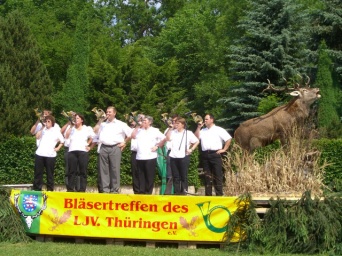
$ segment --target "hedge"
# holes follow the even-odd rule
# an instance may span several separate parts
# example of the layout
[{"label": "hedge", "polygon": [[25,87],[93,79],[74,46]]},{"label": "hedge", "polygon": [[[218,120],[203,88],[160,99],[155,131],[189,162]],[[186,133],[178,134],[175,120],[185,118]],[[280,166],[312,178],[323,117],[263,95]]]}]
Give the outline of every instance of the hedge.
[{"label": "hedge", "polygon": [[322,165],[325,161],[328,165],[325,169],[324,179],[324,183],[330,187],[334,191],[338,192],[342,191],[342,139],[321,139],[314,142],[313,144],[321,153],[320,161]]},{"label": "hedge", "polygon": [[[0,144],[0,185],[7,184],[30,184],[33,182],[34,168],[34,159],[36,147],[35,137],[20,137],[22,138],[12,137]],[[131,185],[132,181],[130,163],[131,152],[129,149],[129,144],[122,153],[121,172],[121,185]],[[198,149],[191,156],[191,160],[188,177],[190,186],[200,187],[201,183],[198,174]],[[88,186],[97,186],[97,158],[98,154],[95,147],[90,154],[90,159],[88,167]],[[55,172],[55,185],[65,185],[64,178],[65,173],[64,162],[64,150],[63,148],[58,152],[57,156]],[[160,178],[156,174],[156,182],[160,184],[161,183]]]},{"label": "hedge", "polygon": [[[0,145],[0,184],[30,184],[33,180],[34,158],[36,147],[35,137],[11,137],[4,141]],[[320,160],[322,164],[325,162],[329,164],[326,168],[324,180],[326,185],[328,185],[335,191],[342,191],[342,139],[328,140],[330,139],[321,139],[314,142],[314,146],[321,152],[321,156]],[[132,181],[130,165],[130,151],[129,144],[123,152],[121,167],[121,185],[131,185]],[[201,186],[201,181],[198,175],[198,168],[199,164],[198,157],[198,149],[192,154],[189,172],[189,185],[197,188]],[[88,186],[96,186],[97,174],[97,153],[95,148],[90,152],[90,160],[88,168]],[[64,185],[64,150],[62,148],[57,157],[55,175],[55,184]],[[156,174],[156,182],[160,184],[160,179]],[[267,147],[265,150],[269,150]]]}]

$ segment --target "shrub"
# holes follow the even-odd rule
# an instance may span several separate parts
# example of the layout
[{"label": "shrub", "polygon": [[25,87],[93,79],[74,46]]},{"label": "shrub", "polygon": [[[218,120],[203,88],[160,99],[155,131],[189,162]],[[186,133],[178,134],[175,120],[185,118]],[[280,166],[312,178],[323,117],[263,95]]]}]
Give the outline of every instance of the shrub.
[{"label": "shrub", "polygon": [[314,141],[313,145],[321,152],[320,164],[326,163],[328,164],[325,170],[324,179],[324,183],[330,187],[333,191],[337,192],[342,191],[342,160],[341,156],[342,148],[342,139],[319,139],[321,140]]},{"label": "shrub", "polygon": [[14,210],[11,204],[9,199],[10,195],[10,190],[6,189],[0,187],[0,242],[12,242],[10,243],[28,242],[32,240],[26,235],[24,226],[18,214]]},{"label": "shrub", "polygon": [[227,244],[237,231],[240,235],[240,241],[232,247],[230,246],[226,249],[245,250],[250,252],[269,253],[273,254],[286,253],[307,253],[311,254],[315,253],[320,254],[325,253],[341,255],[342,241],[342,199],[339,197],[329,196],[322,199],[318,197],[312,198],[310,191],[306,191],[298,201],[293,201],[279,198],[270,200],[270,207],[266,212],[262,220],[256,213],[256,205],[253,203],[251,194],[245,194],[239,197],[237,201],[238,207],[237,211],[233,213],[227,226],[226,238]]},{"label": "shrub", "polygon": [[[34,159],[36,147],[35,137],[12,137],[0,144],[0,184],[29,184],[33,182],[34,168]],[[129,149],[131,145],[127,145],[122,155],[121,168],[121,185],[131,185],[132,181],[130,164],[131,152]],[[193,186],[197,189],[200,185],[200,181],[198,177],[198,154],[197,150],[191,155],[191,160],[188,177],[189,179],[189,185]],[[64,149],[62,148],[57,154],[55,173],[55,184],[63,185],[65,184]],[[97,186],[97,154],[95,147],[90,153],[90,159],[88,167],[88,186]],[[156,182],[160,182],[157,175],[156,176]]]}]

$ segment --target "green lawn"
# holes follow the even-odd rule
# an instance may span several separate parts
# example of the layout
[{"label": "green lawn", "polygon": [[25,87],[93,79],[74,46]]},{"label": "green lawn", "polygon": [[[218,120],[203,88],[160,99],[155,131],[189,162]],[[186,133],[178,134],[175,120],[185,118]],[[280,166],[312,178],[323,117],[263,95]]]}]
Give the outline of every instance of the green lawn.
[{"label": "green lawn", "polygon": [[[37,242],[35,241],[31,243],[22,243],[16,244],[4,243],[0,243],[0,255],[11,256],[25,256],[29,255],[50,256],[62,255],[65,256],[74,256],[78,255],[83,256],[104,256],[108,255],[119,256],[129,256],[133,255],[138,256],[208,256],[246,255],[258,255],[256,254],[243,254],[241,253],[235,254],[220,250],[217,248],[187,249],[167,248],[148,248],[141,246],[125,246],[94,244],[79,244],[55,242]],[[282,254],[285,256],[291,254]],[[303,253],[299,256],[305,256]],[[291,256],[295,256],[292,253]]]}]

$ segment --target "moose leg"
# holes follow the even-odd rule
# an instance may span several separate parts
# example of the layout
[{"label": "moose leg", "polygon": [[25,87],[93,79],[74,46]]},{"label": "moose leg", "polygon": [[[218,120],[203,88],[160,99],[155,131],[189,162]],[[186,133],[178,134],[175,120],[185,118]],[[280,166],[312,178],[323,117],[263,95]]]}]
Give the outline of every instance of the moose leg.
[{"label": "moose leg", "polygon": [[250,152],[254,151],[255,149],[263,146],[263,144],[260,138],[254,137],[253,136],[250,140],[249,146],[250,148]]}]

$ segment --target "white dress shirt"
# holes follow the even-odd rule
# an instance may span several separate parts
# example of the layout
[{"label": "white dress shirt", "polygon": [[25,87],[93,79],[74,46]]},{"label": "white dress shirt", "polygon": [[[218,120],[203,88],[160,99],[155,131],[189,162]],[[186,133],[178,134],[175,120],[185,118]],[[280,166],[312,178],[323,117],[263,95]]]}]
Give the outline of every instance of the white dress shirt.
[{"label": "white dress shirt", "polygon": [[200,135],[201,145],[202,151],[213,150],[219,150],[223,148],[223,143],[232,138],[228,132],[224,129],[221,127],[214,125],[210,128],[211,129],[205,128],[200,131]]},{"label": "white dress shirt", "polygon": [[165,134],[161,133],[159,129],[152,127],[147,128],[149,129],[141,129],[140,127],[136,135],[137,147],[137,155],[136,159],[139,160],[147,160],[157,158],[158,154],[157,155],[157,150],[153,152],[152,149],[154,147],[162,140],[165,138]]},{"label": "white dress shirt", "polygon": [[36,149],[36,154],[43,157],[56,157],[57,153],[54,149],[55,149],[57,142],[64,143],[64,138],[60,131],[61,130],[55,129],[56,128],[52,127],[49,129],[45,128],[43,128],[41,136],[39,140],[39,144],[37,150]]},{"label": "white dress shirt", "polygon": [[[186,152],[190,147],[191,144],[194,144],[198,142],[198,138],[194,135],[194,133],[188,130],[187,129],[186,134],[184,129],[181,133],[180,133],[177,129],[171,131],[170,140],[169,142],[171,147],[170,157],[175,158],[183,158],[186,156]],[[186,149],[185,146],[185,142],[186,144]]]}]

